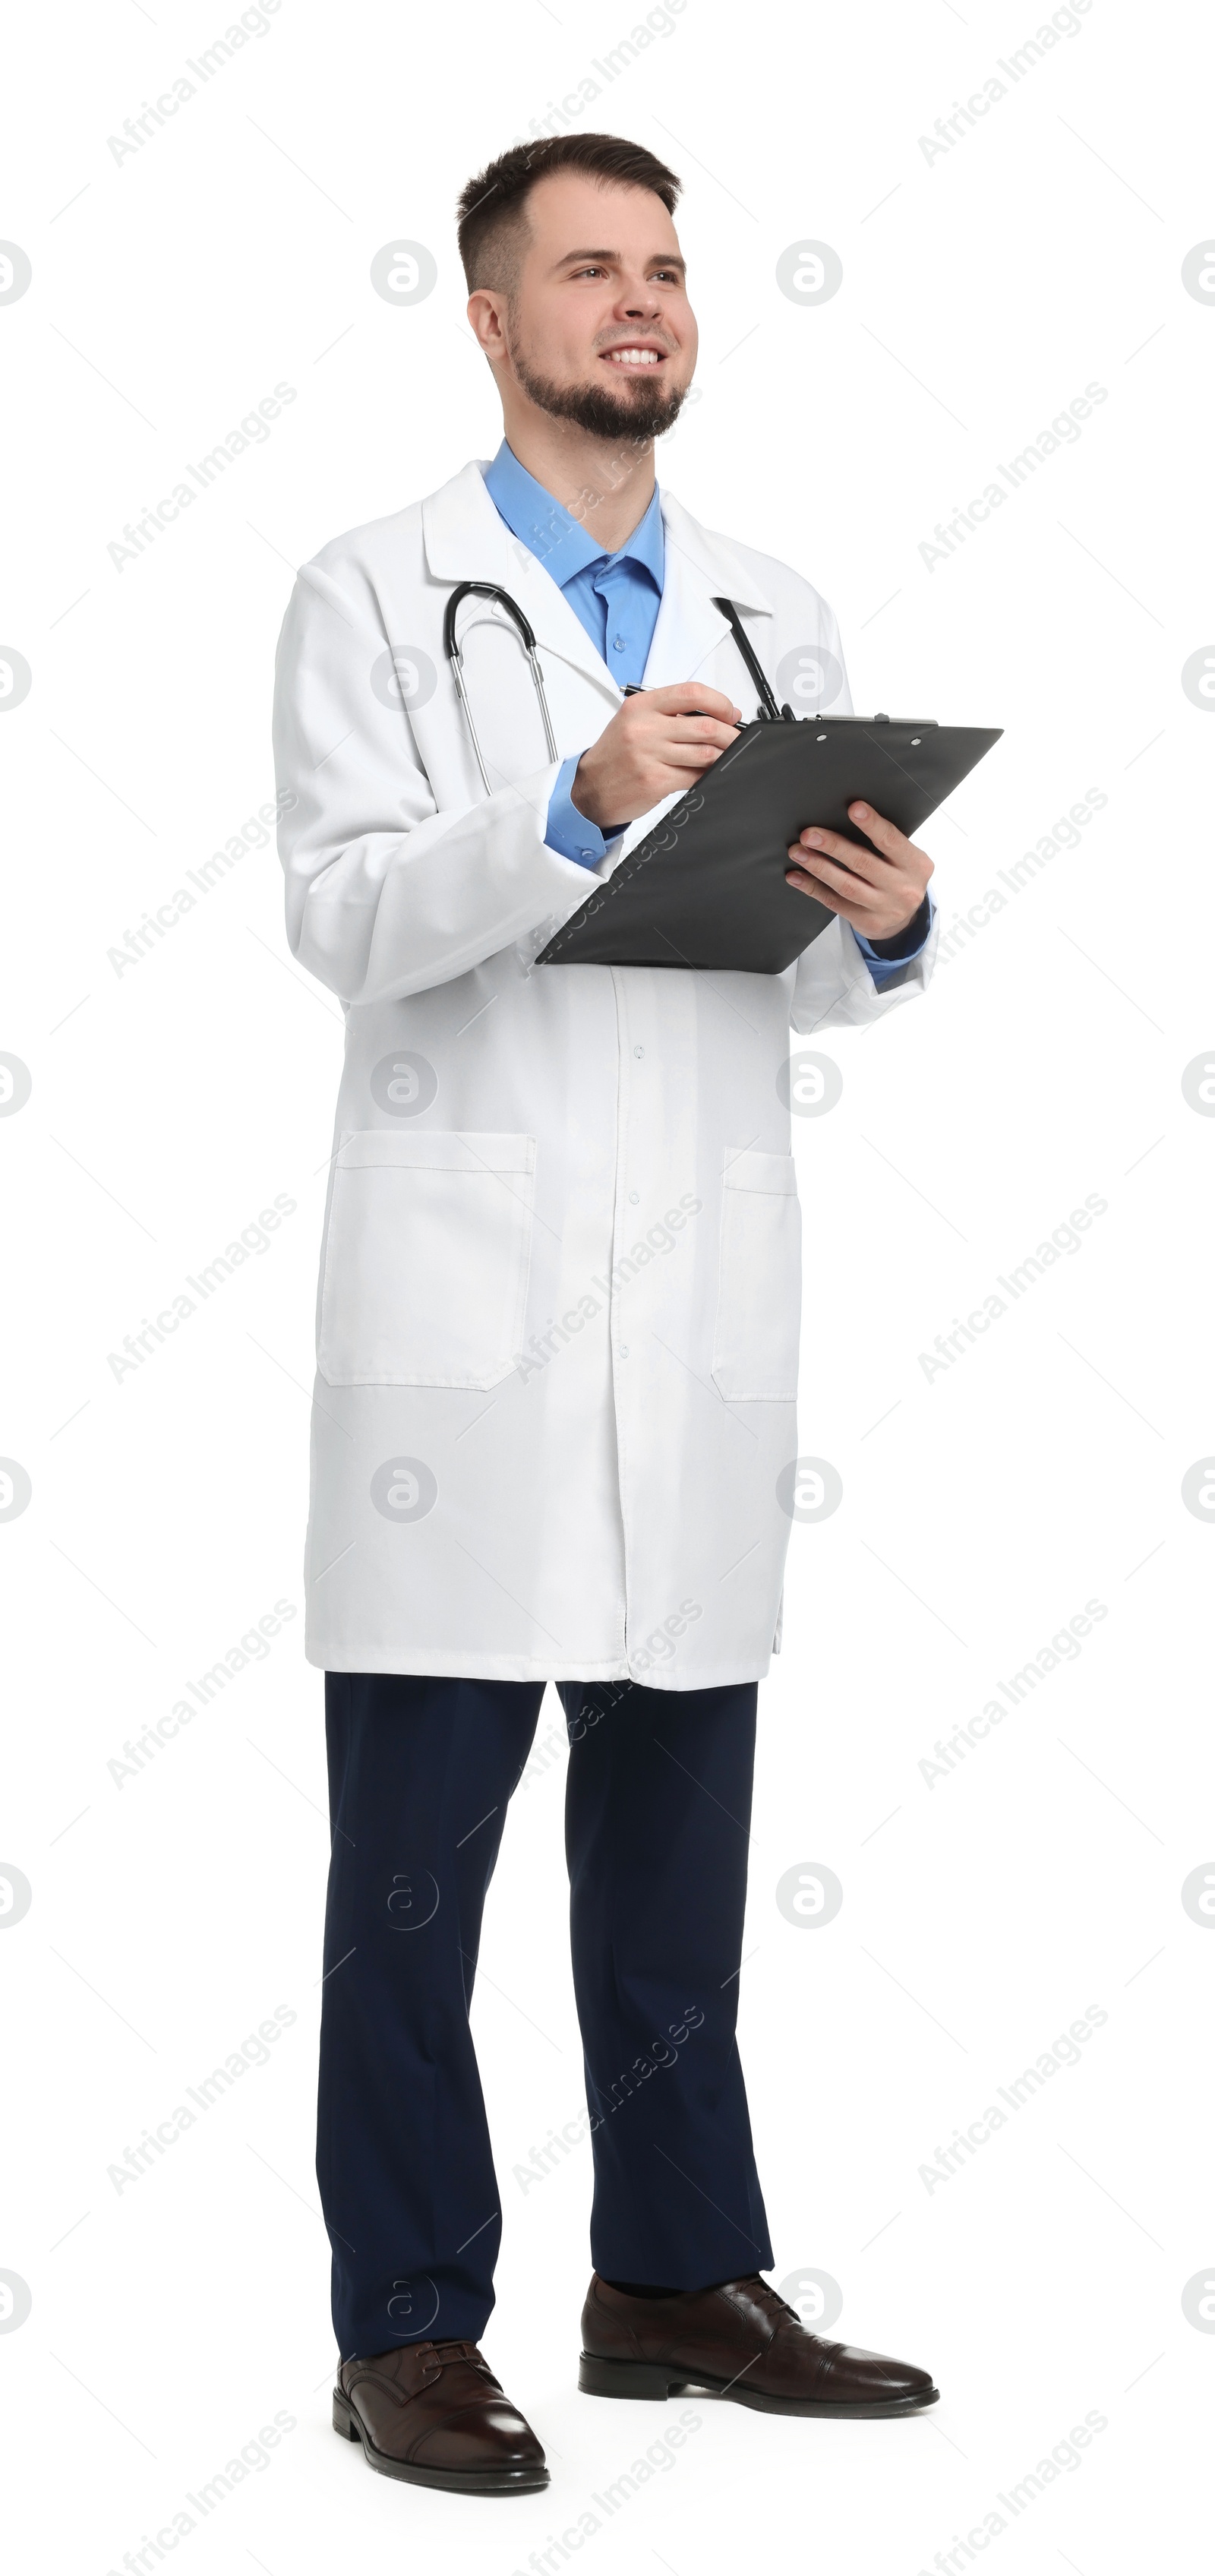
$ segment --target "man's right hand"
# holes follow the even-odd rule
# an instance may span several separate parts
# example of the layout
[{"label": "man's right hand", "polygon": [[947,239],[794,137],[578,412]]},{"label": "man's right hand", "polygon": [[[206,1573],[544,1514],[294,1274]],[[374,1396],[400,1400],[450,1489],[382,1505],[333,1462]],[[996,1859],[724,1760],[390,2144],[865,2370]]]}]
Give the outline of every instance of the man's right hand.
[{"label": "man's right hand", "polygon": [[610,823],[623,826],[671,794],[688,788],[735,739],[742,712],[729,698],[697,681],[640,692],[626,698],[597,741],[581,756],[570,793],[576,809],[601,828]]}]

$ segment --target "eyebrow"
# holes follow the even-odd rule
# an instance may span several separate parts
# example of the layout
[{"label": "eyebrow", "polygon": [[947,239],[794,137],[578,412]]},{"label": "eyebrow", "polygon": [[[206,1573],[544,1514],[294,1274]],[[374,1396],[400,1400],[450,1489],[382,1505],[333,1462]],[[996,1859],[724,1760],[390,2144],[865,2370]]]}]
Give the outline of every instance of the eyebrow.
[{"label": "eyebrow", "polygon": [[[579,261],[592,260],[609,264],[619,262],[621,254],[617,250],[601,248],[574,250],[563,255],[554,265],[559,268]],[[661,265],[677,270],[686,276],[686,262],[677,254],[653,253],[646,262],[647,267]]]}]

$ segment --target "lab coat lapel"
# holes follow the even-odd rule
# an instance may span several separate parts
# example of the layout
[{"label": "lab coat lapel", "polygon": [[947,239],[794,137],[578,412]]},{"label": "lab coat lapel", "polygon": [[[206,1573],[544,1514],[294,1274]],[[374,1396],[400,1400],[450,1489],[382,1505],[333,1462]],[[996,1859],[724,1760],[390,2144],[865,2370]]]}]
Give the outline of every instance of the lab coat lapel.
[{"label": "lab coat lapel", "polygon": [[[494,581],[517,597],[543,645],[597,682],[617,704],[622,692],[558,586],[529,547],[513,536],[489,497],[482,466],[474,460],[421,505],[428,567],[435,579],[452,585],[466,579]],[[645,676],[650,687],[695,675],[700,660],[730,635],[728,625],[711,603],[714,596],[728,596],[739,610],[771,618],[772,604],[726,541],[704,530],[672,494],[662,492],[665,549],[664,592]]]},{"label": "lab coat lapel", "polygon": [[765,621],[772,621],[772,605],[730,546],[703,529],[672,495],[662,493],[665,548],[663,596],[644,676],[647,689],[697,678],[723,642],[733,649],[733,665],[721,685],[733,692],[746,717],[750,715],[754,688],[733,643],[729,624],[713,604],[714,597],[728,597],[744,616],[761,662],[766,664]]},{"label": "lab coat lapel", "polygon": [[[527,546],[513,536],[490,499],[480,465],[474,460],[421,505],[427,564],[431,576],[446,587],[467,580],[492,581],[509,591],[532,624],[542,655],[555,655],[594,685],[603,705],[603,724],[622,702],[622,691],[555,581]],[[746,619],[762,662],[768,661],[765,639],[773,614],[771,604],[731,546],[702,528],[673,496],[663,492],[664,589],[644,677],[647,688],[696,678],[724,644],[730,649],[722,682],[749,716],[754,690],[713,597],[728,596]],[[410,713],[428,774],[435,778],[451,755],[450,721],[445,690]],[[461,741],[460,757],[467,767],[469,793],[479,793],[470,747]],[[505,619],[505,613],[480,601],[475,613]]]},{"label": "lab coat lapel", "polygon": [[557,655],[598,684],[614,707],[621,702],[621,690],[561,591],[536,554],[509,530],[485,487],[483,468],[474,460],[422,505],[428,568],[437,579],[454,584],[467,579],[493,581],[510,592],[529,619],[542,649]]}]

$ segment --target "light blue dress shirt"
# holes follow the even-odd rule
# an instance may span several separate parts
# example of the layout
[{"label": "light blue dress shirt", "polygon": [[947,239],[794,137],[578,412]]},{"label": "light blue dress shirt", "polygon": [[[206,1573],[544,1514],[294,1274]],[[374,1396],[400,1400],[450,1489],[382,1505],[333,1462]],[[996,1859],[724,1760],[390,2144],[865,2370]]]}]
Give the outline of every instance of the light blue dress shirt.
[{"label": "light blue dress shirt", "polygon": [[[485,475],[487,489],[501,517],[515,536],[531,550],[561,590],[620,687],[641,685],[661,602],[665,567],[664,532],[658,487],[637,527],[617,553],[605,554],[580,524],[521,464],[504,439]],[[601,830],[573,805],[571,791],[580,753],[562,762],[548,807],[545,844],[576,863],[592,868],[604,857],[607,845]],[[932,921],[931,898],[926,926],[916,914],[896,955],[881,955],[857,933],[858,944],[878,988],[894,980],[926,944]]]}]

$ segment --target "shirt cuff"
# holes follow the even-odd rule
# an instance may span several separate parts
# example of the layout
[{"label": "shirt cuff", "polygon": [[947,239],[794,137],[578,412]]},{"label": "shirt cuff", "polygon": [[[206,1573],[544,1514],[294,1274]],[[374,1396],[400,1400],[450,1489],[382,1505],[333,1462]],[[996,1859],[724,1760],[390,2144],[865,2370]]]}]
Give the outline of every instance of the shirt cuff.
[{"label": "shirt cuff", "polygon": [[916,913],[900,934],[879,943],[871,943],[854,930],[854,936],[876,988],[880,991],[898,975],[904,967],[920,955],[928,943],[934,918],[934,909],[930,895],[926,895]]},{"label": "shirt cuff", "polygon": [[545,837],[545,844],[569,860],[593,869],[605,857],[607,844],[600,829],[573,805],[571,792],[580,754],[562,762],[548,807]]}]

